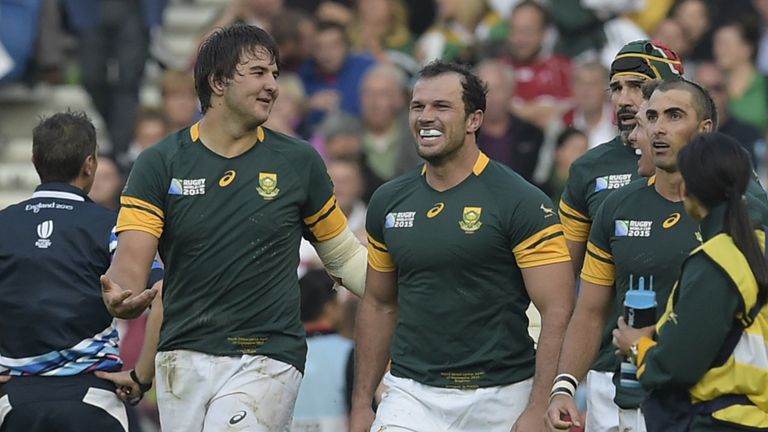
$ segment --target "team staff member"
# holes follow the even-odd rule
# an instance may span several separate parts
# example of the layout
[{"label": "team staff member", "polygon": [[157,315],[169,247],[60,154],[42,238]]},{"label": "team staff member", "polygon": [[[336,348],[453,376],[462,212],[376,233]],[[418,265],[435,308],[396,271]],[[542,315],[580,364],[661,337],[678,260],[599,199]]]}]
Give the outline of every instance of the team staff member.
[{"label": "team staff member", "polygon": [[175,133],[141,154],[136,162],[123,195],[118,227],[120,242],[112,265],[104,280],[105,301],[116,316],[134,317],[146,305],[136,282],[147,278],[142,268],[158,248],[167,270],[163,298],[164,314],[156,362],[158,403],[162,429],[173,431],[218,431],[233,427],[255,431],[278,431],[288,429],[305,361],[306,343],[299,313],[300,296],[297,275],[299,242],[303,235],[314,243],[329,272],[358,294],[364,289],[365,250],[347,227],[347,221],[336,202],[331,183],[321,158],[308,144],[262,127],[278,95],[279,53],[274,40],[260,28],[236,24],[213,33],[200,47],[195,68],[196,86],[204,116],[199,123]]},{"label": "team staff member", "polygon": [[[652,140],[653,160],[657,174],[650,179],[637,181],[609,196],[596,215],[591,231],[582,278],[582,290],[561,351],[560,371],[581,378],[594,357],[599,341],[593,335],[608,322],[615,323],[622,306],[631,279],[636,289],[642,277],[646,288],[655,290],[657,304],[665,304],[676,278],[681,264],[690,251],[700,244],[696,222],[685,215],[679,187],[682,180],[677,165],[677,154],[696,134],[711,131],[716,125],[716,114],[711,99],[701,87],[684,80],[663,81],[650,96],[646,113]],[[643,390],[619,386],[619,374],[614,374],[616,394],[615,401],[620,408],[619,431],[644,431],[645,424],[639,408],[644,395]],[[577,418],[573,401],[566,395],[553,396],[547,418],[553,428],[566,428],[568,423],[559,420],[560,413],[571,413],[572,418]],[[751,199],[755,220],[765,219],[765,192],[754,182]]]},{"label": "team staff member", "polygon": [[[113,319],[102,302],[99,278],[107,269],[116,243],[114,228],[117,216],[114,212],[92,202],[87,195],[93,185],[97,162],[96,130],[84,113],[59,113],[41,121],[33,131],[32,159],[41,182],[31,198],[0,211],[0,368],[1,382],[10,379],[2,388],[0,400],[0,432],[33,432],[93,430],[123,432],[128,430],[128,418],[125,405],[114,395],[115,385],[95,376],[94,371],[119,371],[122,365],[118,350],[118,333]],[[162,276],[162,270],[156,270],[150,279],[152,284]],[[142,377],[144,384],[152,383],[149,377]]]},{"label": "team staff member", "polygon": [[[639,178],[637,153],[627,137],[636,124],[635,118],[643,101],[642,88],[645,83],[654,80],[679,78],[683,73],[683,65],[676,53],[656,41],[638,40],[625,45],[615,57],[610,70],[610,97],[617,114],[619,134],[612,140],[590,150],[572,164],[568,180],[559,204],[559,212],[575,273],[580,274],[590,227],[599,206],[613,191]],[[611,344],[610,333],[614,326],[612,322],[602,331],[603,337],[600,353],[592,367],[585,382],[587,399],[587,432],[601,432],[615,429],[618,425],[618,410],[613,402],[614,392],[611,377],[616,361]]]},{"label": "team staff member", "polygon": [[[487,431],[532,430],[540,428],[563,331],[573,305],[574,281],[562,230],[549,198],[502,164],[490,160],[477,148],[476,133],[482,124],[486,89],[480,80],[462,66],[436,61],[421,70],[410,105],[410,126],[425,166],[385,184],[373,196],[368,210],[369,262],[366,290],[360,308],[356,333],[356,368],[351,417],[351,431]],[[543,325],[536,353],[527,331],[526,310],[531,300],[541,312]],[[374,418],[371,405],[375,388],[384,374],[390,351],[392,365],[383,382],[388,386]]]},{"label": "team staff member", "polygon": [[719,133],[700,135],[680,152],[678,163],[684,181],[682,191],[686,211],[699,222],[704,244],[693,251],[683,264],[678,283],[659,323],[657,340],[653,341],[654,327],[633,330],[620,321],[615,341],[621,353],[633,357],[639,366],[638,374],[644,388],[651,391],[650,401],[665,401],[664,405],[644,404],[649,431],[659,430],[674,412],[675,406],[668,402],[678,396],[679,408],[689,411],[688,423],[691,431],[741,431],[751,427],[755,430],[768,426],[768,367],[765,363],[765,354],[768,350],[768,266],[763,252],[765,237],[763,229],[754,232],[743,197],[750,179],[751,165],[748,155],[735,140]]}]

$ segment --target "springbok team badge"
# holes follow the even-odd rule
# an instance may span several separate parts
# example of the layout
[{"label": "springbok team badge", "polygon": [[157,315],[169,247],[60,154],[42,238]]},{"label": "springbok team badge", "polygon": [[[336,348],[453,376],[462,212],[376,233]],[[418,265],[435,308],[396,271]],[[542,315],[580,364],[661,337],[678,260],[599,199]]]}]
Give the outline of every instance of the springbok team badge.
[{"label": "springbok team badge", "polygon": [[468,234],[471,234],[478,230],[482,226],[482,222],[480,220],[482,208],[478,207],[465,207],[464,206],[462,220],[458,222],[460,226],[463,231]]},{"label": "springbok team badge", "polygon": [[279,194],[280,190],[277,186],[277,173],[271,173],[259,172],[259,185],[257,188],[258,193],[266,200],[272,200]]}]

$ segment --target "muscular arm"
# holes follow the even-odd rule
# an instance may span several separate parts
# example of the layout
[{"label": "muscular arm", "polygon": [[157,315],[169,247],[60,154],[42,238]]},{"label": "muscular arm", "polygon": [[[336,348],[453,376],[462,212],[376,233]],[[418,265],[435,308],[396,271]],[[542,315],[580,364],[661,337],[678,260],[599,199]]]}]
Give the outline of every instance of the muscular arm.
[{"label": "muscular arm", "polygon": [[157,293],[156,289],[145,290],[151,270],[153,260],[157,251],[158,239],[149,233],[135,230],[129,230],[120,233],[117,247],[111,264],[105,276],[102,277],[102,294],[108,310],[115,317],[126,319],[133,319],[140,315],[152,301]]},{"label": "muscular arm", "polygon": [[529,296],[541,315],[542,328],[538,344],[536,359],[536,369],[533,388],[528,407],[543,411],[546,407],[551,385],[555,375],[558,355],[568,321],[572,312],[574,303],[574,282],[570,262],[561,262],[546,265],[522,269],[522,274]]},{"label": "muscular arm", "polygon": [[398,315],[397,292],[397,272],[380,272],[368,266],[366,288],[359,308],[355,336],[356,353],[354,387],[352,399],[353,409],[358,408],[370,409],[374,393],[385,371],[388,359],[388,354]]},{"label": "muscular arm", "polygon": [[583,379],[596,357],[601,343],[602,333],[609,311],[614,292],[612,287],[595,284],[582,279],[580,291],[574,312],[568,325],[560,354],[558,372],[572,374],[579,380]]},{"label": "muscular arm", "polygon": [[570,240],[566,238],[566,242],[568,250],[570,255],[574,273],[576,278],[578,278],[580,274],[581,270],[583,266],[586,249],[586,241],[578,241]]}]

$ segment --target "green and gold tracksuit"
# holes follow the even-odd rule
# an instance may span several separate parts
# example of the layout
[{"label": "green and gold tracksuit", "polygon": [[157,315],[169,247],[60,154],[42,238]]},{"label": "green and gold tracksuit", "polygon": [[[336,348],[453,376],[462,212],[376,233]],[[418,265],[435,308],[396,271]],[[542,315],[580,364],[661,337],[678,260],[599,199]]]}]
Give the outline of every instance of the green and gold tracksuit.
[{"label": "green and gold tracksuit", "polygon": [[[687,388],[696,409],[718,402],[712,414],[695,414],[690,431],[742,431],[741,427],[768,428],[768,308],[764,304],[753,323],[748,316],[756,304],[758,290],[756,281],[747,261],[730,236],[723,233],[726,205],[722,204],[712,210],[701,223],[701,232],[705,243],[692,251],[683,264],[678,284],[669,300],[664,314],[657,325],[657,343],[644,337],[638,345],[638,374],[644,389],[659,391],[667,389]],[[734,325],[746,327],[734,348],[725,353],[729,332]],[[722,396],[747,396],[740,401],[725,401]],[[761,228],[755,233],[764,249],[764,232]]]},{"label": "green and gold tracksuit", "polygon": [[296,269],[299,262],[299,246],[302,235],[312,241],[328,240],[343,232],[347,220],[336,203],[331,182],[321,158],[310,145],[266,128],[260,128],[258,142],[242,155],[225,159],[201,143],[197,124],[171,135],[141,154],[135,164],[122,197],[117,231],[137,230],[146,232],[158,238],[160,255],[165,265],[165,278],[163,294],[164,317],[158,350],[163,351],[183,349],[221,356],[264,355],[290,364],[303,371],[306,352],[305,337],[299,314],[300,299]]},{"label": "green and gold tracksuit", "polygon": [[458,185],[442,192],[431,189],[426,180],[425,167],[392,180],[377,190],[369,205],[366,226],[369,238],[369,265],[379,272],[397,272],[399,314],[391,350],[392,376],[412,379],[422,384],[439,387],[467,389],[512,384],[532,377],[535,369],[535,350],[528,332],[526,310],[530,302],[522,276],[522,269],[568,261],[569,257],[559,220],[549,198],[510,169],[480,153],[472,173]]},{"label": "green and gold tracksuit", "polygon": [[[635,290],[643,277],[644,288],[656,291],[657,311],[657,320],[660,316],[679,274],[680,267],[691,251],[702,243],[697,222],[685,213],[683,201],[671,202],[661,196],[655,189],[655,177],[636,181],[612,194],[605,201],[596,216],[590,234],[582,274],[582,280],[613,289],[612,315],[607,317],[608,329],[603,338],[610,338],[610,334],[623,310],[623,304],[631,276]],[[616,388],[615,402],[619,407],[627,409],[638,408],[646,393],[640,388],[628,388],[620,386],[618,373],[613,377]],[[763,223],[768,220],[765,194],[757,183],[753,182],[747,199],[751,219]],[[618,365],[618,358],[614,364]]]},{"label": "green and gold tracksuit", "polygon": [[[619,135],[612,140],[590,150],[572,164],[567,182],[559,204],[559,212],[566,239],[577,242],[587,242],[593,219],[599,207],[610,194],[640,177],[637,171],[638,156],[635,150],[625,144]],[[590,369],[605,372],[613,371],[616,365],[616,358],[613,353],[610,334],[614,323],[607,323],[599,355]]]}]

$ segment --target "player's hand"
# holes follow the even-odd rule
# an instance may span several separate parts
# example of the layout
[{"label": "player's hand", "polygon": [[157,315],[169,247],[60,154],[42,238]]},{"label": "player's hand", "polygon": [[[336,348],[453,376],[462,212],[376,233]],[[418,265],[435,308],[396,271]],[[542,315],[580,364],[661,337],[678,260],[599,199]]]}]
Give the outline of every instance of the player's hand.
[{"label": "player's hand", "polygon": [[529,406],[520,416],[512,427],[511,432],[521,432],[544,431],[545,427],[542,410],[540,408]]},{"label": "player's hand", "polygon": [[375,415],[369,403],[368,406],[356,407],[353,406],[350,415],[350,425],[349,432],[369,432],[375,418]]},{"label": "player's hand", "polygon": [[547,410],[545,418],[546,427],[548,431],[569,430],[574,426],[581,427],[581,422],[574,399],[566,395],[555,395],[552,399]]},{"label": "player's hand", "polygon": [[115,317],[125,319],[133,319],[137,317],[151,304],[157,293],[157,288],[145,290],[139,294],[135,295],[129,290],[124,289],[103,274],[100,279],[102,287],[102,298],[110,314]]},{"label": "player's hand", "polygon": [[141,391],[137,383],[132,380],[130,376],[130,371],[110,372],[96,371],[95,375],[99,378],[110,381],[116,385],[116,394],[123,400],[127,402],[133,401],[141,396]]},{"label": "player's hand", "polygon": [[637,329],[631,327],[627,325],[623,317],[619,317],[617,321],[617,329],[614,329],[612,333],[613,337],[613,345],[618,349],[614,352],[618,355],[628,356],[631,346],[637,343],[644,336],[651,338],[653,338],[655,331],[655,325],[653,325]]}]

